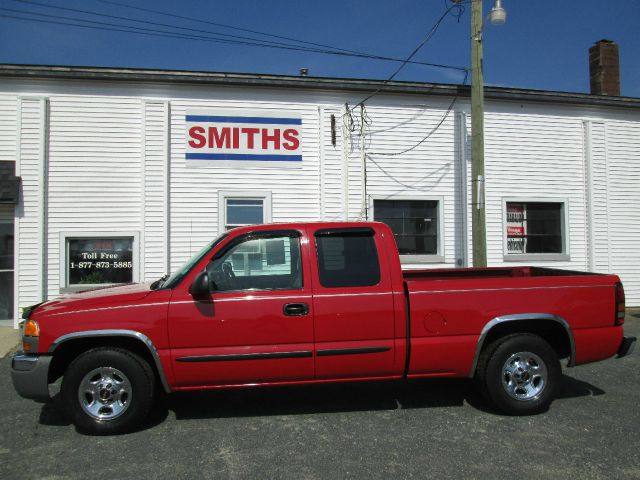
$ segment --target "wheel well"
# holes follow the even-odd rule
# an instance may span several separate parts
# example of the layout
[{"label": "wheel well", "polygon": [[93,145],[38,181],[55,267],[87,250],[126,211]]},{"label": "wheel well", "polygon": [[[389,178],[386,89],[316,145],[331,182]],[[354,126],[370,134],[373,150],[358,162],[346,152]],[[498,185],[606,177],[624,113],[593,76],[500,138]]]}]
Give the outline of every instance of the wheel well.
[{"label": "wheel well", "polygon": [[154,374],[157,386],[162,384],[155,361],[148,347],[142,342],[136,338],[115,336],[100,336],[98,337],[87,337],[70,340],[62,343],[55,349],[49,370],[49,375],[48,382],[52,383],[62,376],[71,362],[81,354],[91,349],[99,347],[115,347],[127,350],[136,354],[147,361]]},{"label": "wheel well", "polygon": [[571,348],[571,343],[568,332],[562,324],[556,321],[540,319],[510,321],[498,324],[491,329],[486,336],[482,345],[482,350],[498,339],[516,333],[528,333],[536,335],[545,340],[554,350],[560,359],[570,357],[572,353]]}]

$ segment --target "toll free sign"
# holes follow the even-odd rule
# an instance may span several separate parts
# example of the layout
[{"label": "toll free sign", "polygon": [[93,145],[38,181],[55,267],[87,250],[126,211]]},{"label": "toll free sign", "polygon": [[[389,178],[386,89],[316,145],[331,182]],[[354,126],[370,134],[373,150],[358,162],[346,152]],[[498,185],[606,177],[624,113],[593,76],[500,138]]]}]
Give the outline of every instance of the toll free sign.
[{"label": "toll free sign", "polygon": [[226,111],[189,111],[186,115],[186,160],[190,162],[215,162],[220,163],[249,162],[253,163],[302,162],[301,143],[301,118],[278,111],[248,111],[243,109],[234,112]]}]

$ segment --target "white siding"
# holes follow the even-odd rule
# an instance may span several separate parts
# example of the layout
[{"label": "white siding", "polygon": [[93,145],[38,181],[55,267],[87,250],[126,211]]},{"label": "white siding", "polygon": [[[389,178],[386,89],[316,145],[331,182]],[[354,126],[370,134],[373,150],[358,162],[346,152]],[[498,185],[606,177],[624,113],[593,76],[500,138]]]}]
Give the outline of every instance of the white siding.
[{"label": "white siding", "polygon": [[[344,200],[343,177],[345,173],[342,153],[344,140],[343,135],[343,129],[342,114],[339,108],[321,107],[320,115],[322,119],[321,130],[320,182],[322,191],[321,192],[320,211],[318,216],[319,220],[336,221],[344,219]],[[331,118],[332,114],[335,119],[336,146],[332,145]]]},{"label": "white siding", "polygon": [[142,101],[133,98],[66,96],[52,96],[50,100],[50,123],[48,187],[48,297],[56,297],[60,291],[60,268],[62,261],[60,249],[60,238],[63,233],[85,234],[95,232],[114,234],[140,231],[141,207],[141,139]]},{"label": "white siding", "polygon": [[17,114],[18,102],[16,96],[0,95],[0,161],[15,161],[17,153],[16,141],[17,137]]},{"label": "white siding", "polygon": [[585,152],[587,170],[586,174],[588,201],[586,202],[589,215],[587,228],[588,238],[591,243],[590,248],[591,257],[587,268],[596,272],[609,273],[611,269],[609,258],[610,254],[609,236],[608,177],[606,141],[606,128],[604,122],[587,122],[586,127],[586,139],[585,146],[591,150]]},{"label": "white siding", "polygon": [[[345,132],[345,102],[352,107],[364,96],[339,92],[129,83],[76,82],[64,80],[4,81],[0,98],[0,160],[17,160],[17,174],[22,177],[23,202],[17,210],[19,307],[59,294],[61,257],[59,250],[61,233],[135,233],[140,242],[140,280],[152,280],[182,264],[192,254],[219,233],[219,192],[270,192],[272,222],[365,219],[359,107],[352,112],[354,130]],[[507,198],[567,199],[570,260],[537,262],[544,266],[619,273],[625,283],[629,305],[640,305],[640,121],[636,112],[605,108],[487,101],[485,123],[486,206],[489,266],[523,264],[504,261],[503,200]],[[367,176],[366,203],[370,220],[373,199],[407,198],[443,200],[443,264],[409,264],[413,267],[452,267],[466,255],[467,264],[471,265],[471,193],[468,101],[460,100],[428,139],[422,141],[443,118],[452,99],[406,95],[377,95],[367,102],[365,136]],[[185,113],[192,109],[274,110],[286,111],[302,118],[303,163],[294,168],[251,168],[190,164],[185,161]],[[49,99],[48,132],[45,100],[19,96],[28,90]],[[331,115],[335,117],[336,144],[331,143]],[[468,220],[465,232],[463,220],[465,208]]]},{"label": "white siding", "polygon": [[168,204],[167,185],[167,159],[168,109],[168,103],[152,102],[145,102],[144,135],[143,176],[142,222],[143,226],[141,263],[140,268],[141,279],[156,279],[167,273],[167,238],[166,225]]},{"label": "white siding", "polygon": [[606,130],[607,137],[606,142],[608,181],[608,216],[609,220],[608,239],[600,234],[598,246],[607,242],[609,247],[610,271],[619,275],[625,287],[628,305],[640,305],[640,122],[631,122],[613,121],[607,123]]},{"label": "white siding", "polygon": [[569,236],[569,250],[570,260],[565,262],[554,261],[536,262],[536,265],[583,270],[587,268],[587,253],[585,241],[585,203],[583,141],[583,125],[580,119],[552,112],[552,107],[547,114],[513,112],[509,106],[500,110],[487,112],[485,119],[485,152],[487,251],[488,265],[493,266],[515,264],[504,260],[503,198],[522,197],[542,200],[549,199],[566,199],[569,213],[569,224],[566,232]]},{"label": "white siding", "polygon": [[458,196],[459,183],[456,176],[459,151],[456,145],[456,117],[454,112],[447,113],[448,102],[440,101],[428,106],[413,106],[403,107],[388,105],[367,108],[369,120],[367,144],[367,195],[376,199],[404,198],[411,199],[442,199],[444,214],[442,241],[444,264],[431,264],[431,266],[455,266],[458,252],[456,246],[462,219]]},{"label": "white siding", "polygon": [[[249,193],[253,190],[272,192],[272,208],[271,217],[273,222],[306,221],[317,220],[319,215],[318,146],[318,111],[316,105],[293,102],[283,103],[246,100],[193,101],[179,99],[171,102],[171,136],[170,207],[171,229],[170,236],[172,269],[176,269],[188,258],[218,234],[218,217],[221,213],[218,204],[218,190],[245,192]],[[195,107],[216,109],[245,108],[254,116],[257,109],[284,110],[302,118],[301,132],[303,161],[301,166],[292,168],[236,168],[205,165],[194,165],[185,161],[185,119],[186,111]]]},{"label": "white siding", "polygon": [[41,178],[43,166],[45,159],[43,155],[46,132],[43,126],[46,109],[45,100],[24,98],[19,100],[18,127],[19,140],[18,145],[18,161],[16,167],[17,175],[22,177],[22,203],[18,208],[18,232],[19,238],[15,239],[19,250],[18,273],[18,303],[21,308],[43,300],[43,277],[44,267],[41,216],[43,212],[43,206],[41,202]]}]

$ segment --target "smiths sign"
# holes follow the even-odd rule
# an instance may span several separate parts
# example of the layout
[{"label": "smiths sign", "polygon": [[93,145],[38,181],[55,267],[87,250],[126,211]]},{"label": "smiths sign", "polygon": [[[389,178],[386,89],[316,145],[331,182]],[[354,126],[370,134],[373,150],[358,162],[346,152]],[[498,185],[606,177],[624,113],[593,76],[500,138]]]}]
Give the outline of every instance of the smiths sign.
[{"label": "smiths sign", "polygon": [[282,112],[264,111],[238,111],[231,113],[227,111],[187,112],[186,119],[186,160],[195,162],[207,161],[219,163],[252,162],[263,164],[274,162],[301,162],[301,131],[302,119],[291,116],[283,116]]}]

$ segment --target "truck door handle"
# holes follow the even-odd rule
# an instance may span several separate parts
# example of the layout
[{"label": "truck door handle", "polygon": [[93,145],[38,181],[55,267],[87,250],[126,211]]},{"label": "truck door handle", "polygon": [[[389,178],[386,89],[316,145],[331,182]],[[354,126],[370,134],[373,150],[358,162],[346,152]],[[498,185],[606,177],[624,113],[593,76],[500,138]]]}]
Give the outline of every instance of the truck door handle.
[{"label": "truck door handle", "polygon": [[283,306],[283,311],[284,315],[289,316],[303,316],[308,314],[309,310],[308,304],[304,303],[288,303]]}]

